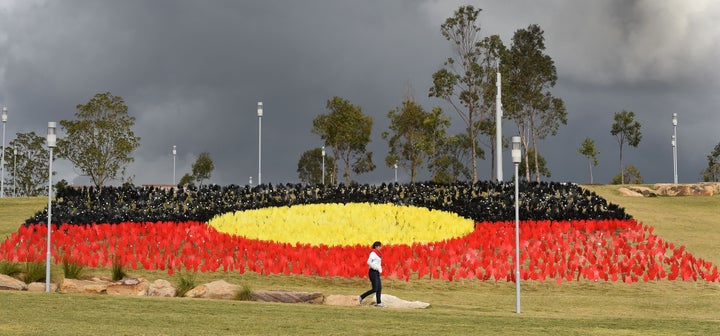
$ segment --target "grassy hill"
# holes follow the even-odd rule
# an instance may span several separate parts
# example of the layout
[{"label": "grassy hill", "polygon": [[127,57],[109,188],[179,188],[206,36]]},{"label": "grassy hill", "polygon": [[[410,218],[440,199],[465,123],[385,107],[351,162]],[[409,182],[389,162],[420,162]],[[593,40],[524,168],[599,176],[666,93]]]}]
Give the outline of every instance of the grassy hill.
[{"label": "grassy hill", "polygon": [[[716,283],[669,281],[630,284],[620,283],[579,281],[558,285],[553,282],[521,282],[521,314],[515,314],[515,284],[503,282],[415,280],[409,282],[384,280],[384,292],[404,299],[430,302],[432,307],[422,310],[406,310],[332,306],[170,298],[136,298],[35,293],[0,291],[0,335],[207,335],[286,335],[309,334],[334,335],[449,335],[472,334],[495,335],[700,335],[720,333],[720,285]],[[603,197],[626,208],[627,212],[645,224],[655,227],[655,232],[665,240],[684,245],[695,255],[720,264],[718,251],[720,197],[680,197],[632,198],[619,196],[615,186],[587,186]],[[326,294],[358,294],[370,287],[367,279],[351,279],[285,276],[264,276],[218,272],[197,274],[196,284],[219,279],[257,289],[284,289],[322,292]],[[15,231],[24,220],[46,205],[47,198],[0,199],[0,240]],[[163,272],[129,271],[130,275],[152,279],[163,278],[177,284],[180,275],[169,276]],[[93,269],[87,273],[109,277],[110,269]],[[61,272],[54,269],[54,277]]]}]

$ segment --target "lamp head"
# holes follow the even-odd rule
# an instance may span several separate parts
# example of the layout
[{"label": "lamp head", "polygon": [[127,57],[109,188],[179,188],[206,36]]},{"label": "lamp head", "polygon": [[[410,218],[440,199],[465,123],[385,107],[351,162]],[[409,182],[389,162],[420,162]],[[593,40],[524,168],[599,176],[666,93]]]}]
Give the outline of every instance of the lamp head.
[{"label": "lamp head", "polygon": [[173,145],[173,147],[172,154],[175,155],[177,154],[176,149],[176,145]]},{"label": "lamp head", "polygon": [[263,115],[263,103],[258,101],[257,110],[258,117],[262,117]]},{"label": "lamp head", "polygon": [[513,163],[518,165],[521,161],[521,138],[518,136],[513,136],[512,139],[512,149],[511,154]]},{"label": "lamp head", "polygon": [[321,149],[321,153],[323,157],[326,155],[325,146],[322,146]]},{"label": "lamp head", "polygon": [[678,121],[677,120],[677,113],[673,113],[672,118],[672,122],[673,126],[677,126]]},{"label": "lamp head", "polygon": [[49,148],[53,148],[56,147],[56,122],[48,122],[47,139],[47,144]]},{"label": "lamp head", "polygon": [[2,122],[5,123],[7,122],[7,107],[3,107],[2,110]]}]

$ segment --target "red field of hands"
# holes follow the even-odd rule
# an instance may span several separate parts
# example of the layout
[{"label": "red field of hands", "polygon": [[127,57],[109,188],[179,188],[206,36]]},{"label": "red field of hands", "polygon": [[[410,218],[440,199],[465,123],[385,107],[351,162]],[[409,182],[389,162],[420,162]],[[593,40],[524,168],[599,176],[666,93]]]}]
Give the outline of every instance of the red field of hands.
[{"label": "red field of hands", "polygon": [[[128,223],[114,225],[100,224],[81,226],[65,225],[53,226],[51,251],[54,263],[68,262],[91,267],[110,267],[114,262],[131,269],[165,270],[170,274],[182,270],[201,272],[253,272],[261,274],[287,274],[350,277],[364,276],[367,272],[365,261],[368,247],[359,245],[335,247],[286,244],[253,240],[221,233],[202,222]],[[661,280],[702,280],[712,282],[720,280],[717,267],[710,262],[695,257],[682,246],[677,247],[653,234],[653,229],[632,220],[523,221],[520,225],[521,279],[558,282],[578,280],[631,282]],[[474,232],[463,237],[439,242],[405,245],[388,245],[383,250],[383,277],[407,280],[427,277],[447,280],[468,279],[515,281],[515,249],[514,222],[477,223]],[[44,224],[21,228],[0,245],[0,260],[15,262],[40,262],[45,260],[47,231]]]}]

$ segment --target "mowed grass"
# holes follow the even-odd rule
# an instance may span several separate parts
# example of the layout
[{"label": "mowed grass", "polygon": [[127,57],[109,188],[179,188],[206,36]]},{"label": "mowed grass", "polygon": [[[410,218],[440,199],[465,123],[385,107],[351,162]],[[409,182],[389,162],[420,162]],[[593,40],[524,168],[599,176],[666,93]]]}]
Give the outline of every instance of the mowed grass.
[{"label": "mowed grass", "polygon": [[[73,295],[0,291],[0,335],[342,335],[467,335],[704,335],[720,333],[720,287],[718,283],[667,281],[631,284],[583,281],[557,284],[553,281],[521,283],[521,314],[515,312],[515,284],[503,282],[418,280],[407,282],[384,279],[384,292],[408,300],[418,300],[431,303],[431,308],[418,310],[380,309],[368,307],[339,307],[304,304],[288,304],[173,298],[133,298],[102,295]],[[693,254],[718,263],[717,250],[720,197],[628,198],[616,195],[616,186],[588,186],[603,197],[626,208],[628,212],[647,225],[651,225],[663,239],[683,245]],[[357,295],[369,287],[368,279],[270,276],[218,272],[197,274],[197,284],[219,279],[257,289],[283,289],[338,294]],[[24,220],[45,206],[47,198],[28,199],[0,199],[0,239],[15,231]],[[129,270],[129,275],[151,279],[163,278],[177,284],[180,275],[169,276],[165,273]],[[93,269],[88,274],[109,276],[110,269]],[[58,266],[53,269],[53,279],[62,277]],[[697,234],[686,233],[692,228]]]}]

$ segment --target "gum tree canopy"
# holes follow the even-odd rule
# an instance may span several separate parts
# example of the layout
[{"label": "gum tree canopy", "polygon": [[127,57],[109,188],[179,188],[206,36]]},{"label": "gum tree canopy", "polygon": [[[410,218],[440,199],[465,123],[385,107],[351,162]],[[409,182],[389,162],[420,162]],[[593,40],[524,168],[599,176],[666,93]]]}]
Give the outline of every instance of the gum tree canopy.
[{"label": "gum tree canopy", "polygon": [[58,140],[58,157],[69,160],[82,175],[89,176],[97,188],[104,185],[108,179],[117,180],[119,176],[124,177],[125,167],[135,159],[130,154],[139,146],[140,138],[135,136],[131,128],[133,127],[136,119],[128,114],[128,109],[121,97],[113,95],[109,92],[97,94],[85,104],[77,104],[76,120],[61,120],[60,124],[66,135],[65,137]]}]

